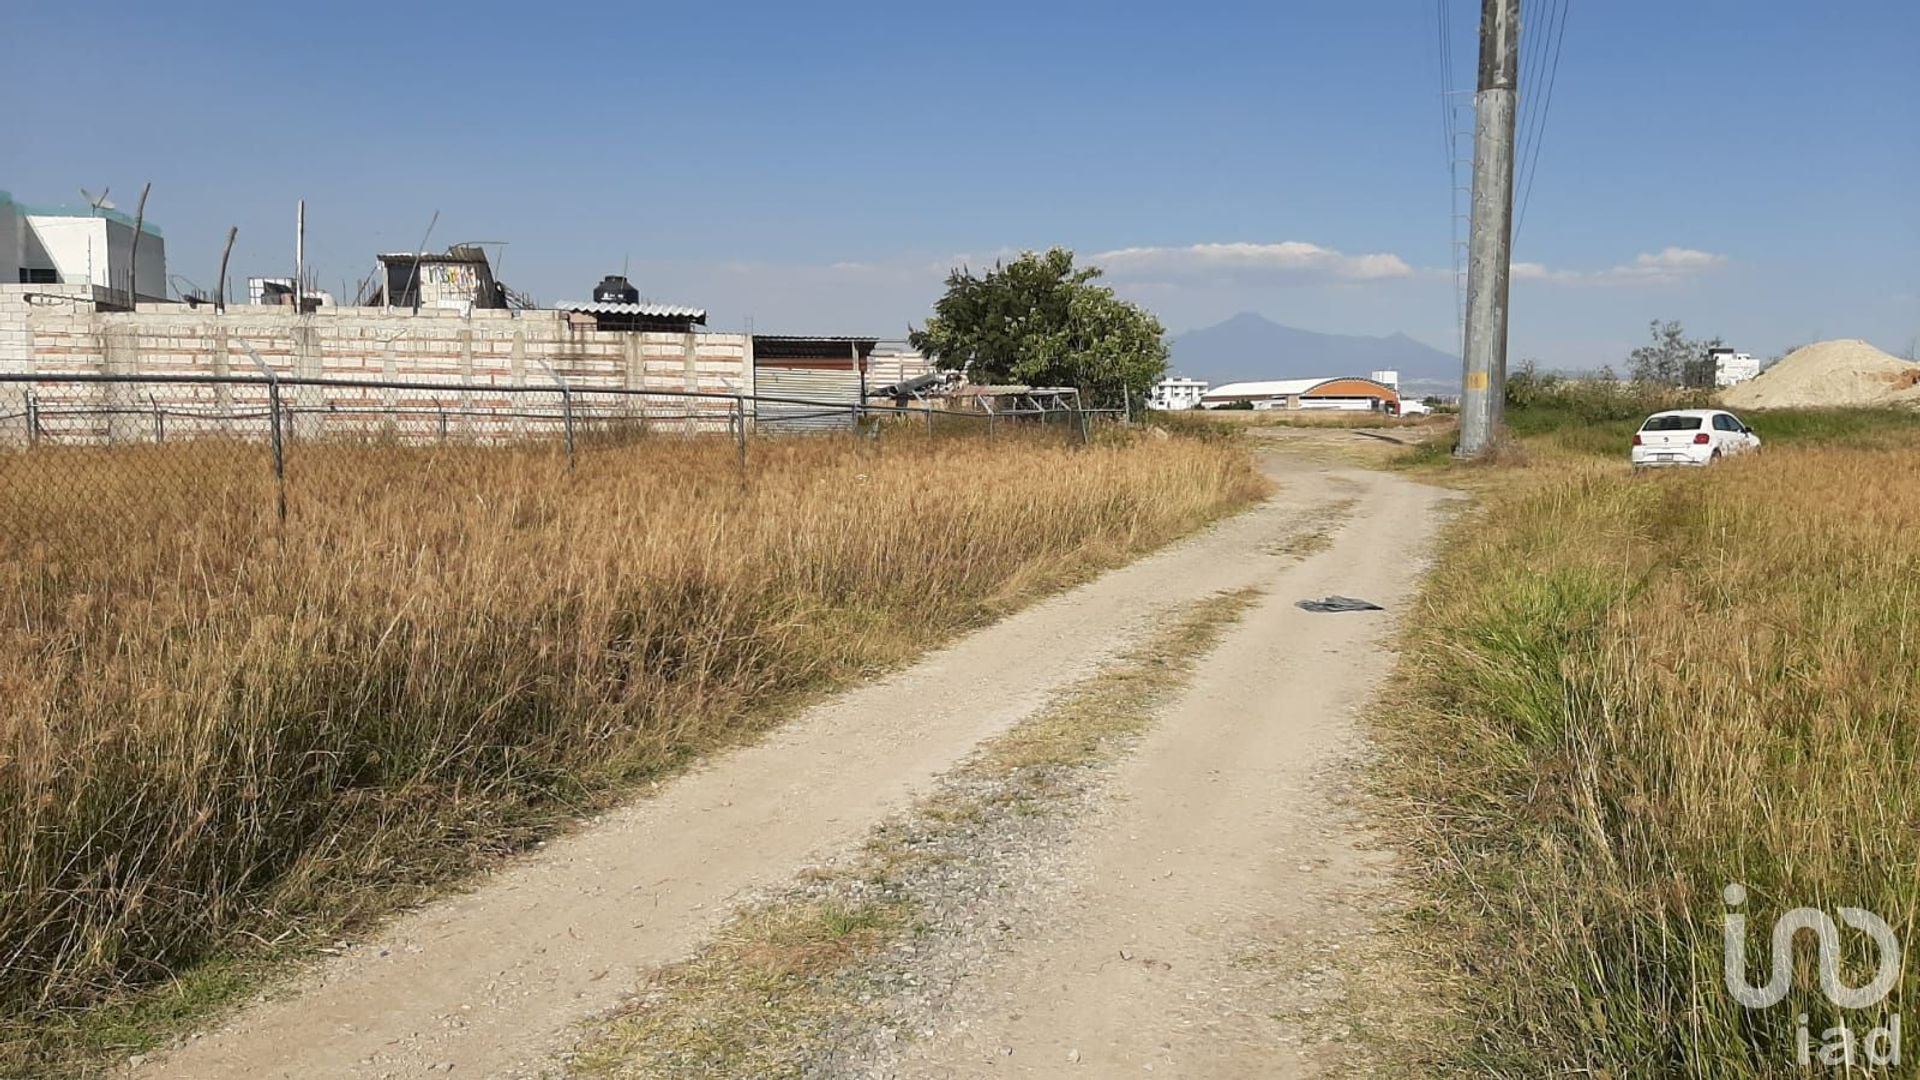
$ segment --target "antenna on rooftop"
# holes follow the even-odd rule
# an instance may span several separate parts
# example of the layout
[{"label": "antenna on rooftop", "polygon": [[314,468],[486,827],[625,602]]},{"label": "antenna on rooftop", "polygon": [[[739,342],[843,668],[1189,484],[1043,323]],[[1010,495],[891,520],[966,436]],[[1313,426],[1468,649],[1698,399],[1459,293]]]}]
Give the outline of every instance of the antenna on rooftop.
[{"label": "antenna on rooftop", "polygon": [[[417,312],[420,306],[416,290],[419,279],[420,262],[425,257],[427,245],[438,219],[439,212],[436,208],[431,218],[415,256],[411,262],[411,267],[403,294],[403,298],[409,294],[413,294],[412,309]],[[393,298],[388,296],[388,305],[392,306]]]},{"label": "antenna on rooftop", "polygon": [[116,208],[114,203],[108,197],[111,188],[104,187],[98,197],[83,187],[79,189],[84,198],[96,215],[101,211],[110,211]]}]

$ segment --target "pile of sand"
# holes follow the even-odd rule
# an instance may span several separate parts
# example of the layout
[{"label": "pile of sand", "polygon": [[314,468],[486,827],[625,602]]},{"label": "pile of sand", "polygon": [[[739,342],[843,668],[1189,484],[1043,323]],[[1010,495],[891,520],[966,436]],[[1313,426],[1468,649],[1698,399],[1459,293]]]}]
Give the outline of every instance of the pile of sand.
[{"label": "pile of sand", "polygon": [[1719,393],[1719,402],[1726,407],[1757,409],[1831,406],[1920,405],[1920,363],[1898,359],[1857,338],[1819,342],[1796,350],[1756,377]]}]

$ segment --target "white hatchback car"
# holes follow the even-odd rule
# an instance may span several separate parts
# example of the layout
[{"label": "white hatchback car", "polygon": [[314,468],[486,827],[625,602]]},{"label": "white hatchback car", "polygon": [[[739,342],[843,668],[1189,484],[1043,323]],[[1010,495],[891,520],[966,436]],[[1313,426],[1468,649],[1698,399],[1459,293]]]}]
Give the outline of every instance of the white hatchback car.
[{"label": "white hatchback car", "polygon": [[1706,466],[1721,458],[1758,448],[1761,440],[1744,422],[1729,412],[1711,409],[1688,409],[1659,412],[1647,418],[1632,438],[1631,461],[1635,468],[1675,465]]}]

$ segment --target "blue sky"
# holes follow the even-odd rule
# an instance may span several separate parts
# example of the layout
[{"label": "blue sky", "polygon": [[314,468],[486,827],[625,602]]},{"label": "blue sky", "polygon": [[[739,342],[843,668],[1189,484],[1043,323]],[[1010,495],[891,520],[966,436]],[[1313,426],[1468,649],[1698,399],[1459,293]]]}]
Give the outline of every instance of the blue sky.
[{"label": "blue sky", "polygon": [[[1435,0],[1342,3],[1026,4],[382,5],[361,10],[280,5],[27,4],[14,7],[0,39],[0,63],[16,93],[0,124],[0,185],[25,203],[77,201],[77,187],[109,185],[123,209],[151,179],[150,216],[166,230],[170,270],[211,287],[226,226],[240,226],[232,276],[288,272],[295,199],[308,199],[310,265],[328,288],[364,275],[376,250],[413,249],[437,209],[433,241],[506,240],[503,277],[544,301],[581,297],[624,260],[648,297],[706,305],[716,328],[897,334],[924,316],[946,266],[1060,243],[1110,266],[1112,283],[1178,332],[1248,310],[1309,330],[1410,335],[1449,348],[1456,333]],[[1909,1],[1568,0],[1567,30],[1517,258],[1512,353],[1566,368],[1618,361],[1659,317],[1765,355],[1803,340],[1854,335],[1902,353],[1920,333],[1920,5]],[[1477,3],[1451,0],[1457,85],[1471,86]],[[1526,0],[1530,18],[1546,15],[1551,0]]]}]

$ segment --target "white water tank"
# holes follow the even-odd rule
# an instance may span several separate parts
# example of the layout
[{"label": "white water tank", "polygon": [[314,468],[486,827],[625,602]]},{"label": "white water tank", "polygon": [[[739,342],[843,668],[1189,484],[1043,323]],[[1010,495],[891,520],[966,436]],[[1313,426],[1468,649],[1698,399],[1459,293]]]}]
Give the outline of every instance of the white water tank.
[{"label": "white water tank", "polygon": [[1397,370],[1380,370],[1371,372],[1369,377],[1372,381],[1384,384],[1398,390],[1399,386],[1399,374]]}]

